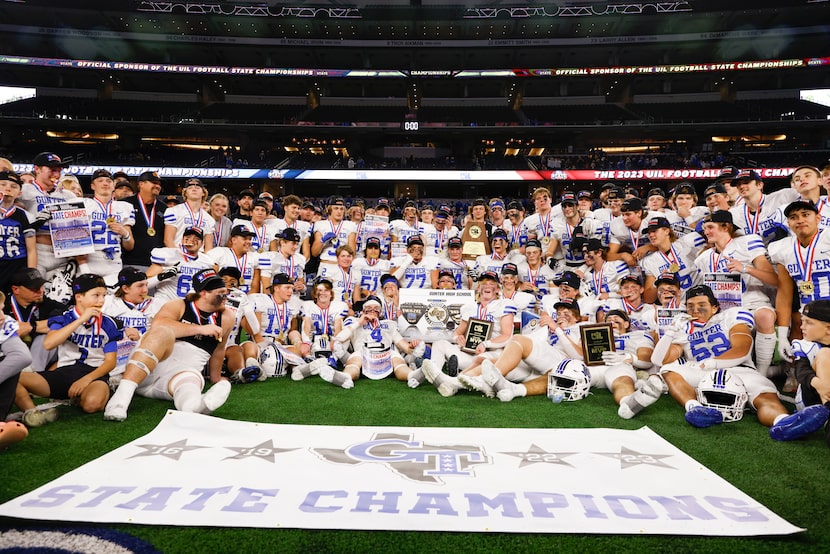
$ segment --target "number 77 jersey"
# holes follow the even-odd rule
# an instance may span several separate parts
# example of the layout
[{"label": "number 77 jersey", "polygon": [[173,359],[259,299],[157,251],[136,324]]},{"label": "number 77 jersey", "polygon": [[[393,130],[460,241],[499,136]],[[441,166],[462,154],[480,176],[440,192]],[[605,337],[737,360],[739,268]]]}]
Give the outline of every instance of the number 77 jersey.
[{"label": "number 77 jersey", "polygon": [[[742,308],[735,307],[717,313],[704,324],[694,320],[687,323],[688,336],[673,342],[683,345],[686,359],[700,362],[704,360],[722,355],[731,349],[730,333],[736,325],[746,325],[751,332],[754,328],[754,318],[750,312]],[[734,366],[754,367],[752,360],[752,348],[750,348],[745,357],[734,359]]]}]

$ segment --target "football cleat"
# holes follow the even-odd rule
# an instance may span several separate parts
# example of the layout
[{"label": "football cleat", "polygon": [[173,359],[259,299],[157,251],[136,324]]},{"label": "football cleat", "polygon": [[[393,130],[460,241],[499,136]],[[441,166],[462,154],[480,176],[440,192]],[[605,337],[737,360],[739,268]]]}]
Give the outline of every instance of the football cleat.
[{"label": "football cleat", "polygon": [[247,383],[251,383],[255,381],[260,380],[260,376],[263,374],[259,366],[249,366],[241,369],[231,375],[230,379],[232,382],[242,384]]},{"label": "football cleat", "polygon": [[458,359],[456,355],[452,355],[447,359],[446,366],[447,369],[446,374],[452,377],[456,377],[458,374]]},{"label": "football cleat", "polygon": [[488,398],[492,398],[496,395],[493,387],[488,384],[482,376],[471,376],[462,373],[458,377],[458,382],[468,390],[480,392]]},{"label": "football cleat", "polygon": [[798,439],[818,430],[827,422],[830,415],[830,410],[824,405],[819,404],[809,406],[800,411],[782,418],[778,423],[771,426],[769,433],[774,440],[783,441],[789,441]]},{"label": "football cleat", "polygon": [[685,413],[685,418],[688,423],[698,428],[707,428],[717,424],[723,423],[723,416],[721,412],[713,408],[702,406],[696,406]]}]

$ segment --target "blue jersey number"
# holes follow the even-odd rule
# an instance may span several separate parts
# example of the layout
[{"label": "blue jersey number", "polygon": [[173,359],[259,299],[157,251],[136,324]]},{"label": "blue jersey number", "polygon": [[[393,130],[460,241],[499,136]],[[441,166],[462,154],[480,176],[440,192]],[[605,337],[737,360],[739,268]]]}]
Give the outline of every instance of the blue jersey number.
[{"label": "blue jersey number", "polygon": [[722,333],[713,333],[690,341],[690,347],[692,354],[696,361],[701,361],[710,358],[719,356],[728,351],[731,347],[728,337]]}]

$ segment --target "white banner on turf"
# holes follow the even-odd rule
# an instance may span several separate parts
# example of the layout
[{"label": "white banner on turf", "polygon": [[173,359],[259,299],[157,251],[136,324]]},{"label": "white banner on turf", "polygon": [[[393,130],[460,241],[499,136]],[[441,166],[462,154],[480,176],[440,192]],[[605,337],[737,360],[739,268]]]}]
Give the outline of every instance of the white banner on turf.
[{"label": "white banner on turf", "polygon": [[0,506],[0,515],[41,520],[235,527],[442,531],[628,534],[672,534],[740,536],[789,534],[801,531],[767,509],[646,428],[635,431],[604,429],[494,429],[361,427],[274,425],[226,420],[171,410],[154,431],[33,491]]}]

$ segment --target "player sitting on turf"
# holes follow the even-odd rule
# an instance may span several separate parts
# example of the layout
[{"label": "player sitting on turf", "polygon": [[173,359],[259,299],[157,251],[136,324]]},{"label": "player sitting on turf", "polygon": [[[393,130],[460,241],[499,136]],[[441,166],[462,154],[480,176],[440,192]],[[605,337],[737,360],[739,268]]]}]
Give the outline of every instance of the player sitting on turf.
[{"label": "player sitting on turf", "polygon": [[58,347],[58,366],[57,370],[40,373],[25,372],[21,374],[17,388],[15,402],[20,409],[24,411],[23,422],[30,427],[38,427],[57,418],[56,407],[39,412],[29,394],[34,394],[46,398],[78,400],[81,408],[89,414],[103,409],[109,397],[108,373],[116,367],[117,341],[124,337],[118,323],[101,311],[107,295],[107,288],[103,278],[93,274],[85,274],[76,277],[72,284],[75,306],[61,315],[49,319],[49,330],[42,345],[48,349]]},{"label": "player sitting on turf", "polygon": [[[213,269],[206,269],[194,274],[192,284],[194,291],[183,300],[168,301],[155,317],[151,329],[143,336],[130,357],[120,384],[107,405],[104,414],[105,420],[122,421],[127,418],[127,410],[135,392],[146,397],[173,401],[176,409],[184,412],[211,413],[227,401],[230,391],[230,381],[220,379],[228,336],[234,324],[234,318],[225,307],[225,298],[228,290],[224,282]],[[207,363],[211,380],[215,384],[203,395],[204,382],[202,372]]]},{"label": "player sitting on turf", "polygon": [[[802,402],[797,402],[797,407],[812,406],[814,410],[821,411],[817,406],[830,408],[830,347],[830,300],[816,300],[806,305],[803,310],[801,327],[803,339],[793,341],[792,346],[795,375],[800,385],[798,396]],[[825,439],[830,446],[830,425],[825,424]]]},{"label": "player sitting on turf", "polygon": [[[630,331],[631,322],[624,311],[611,310],[605,320],[613,326],[615,345],[615,351],[603,353],[603,365],[587,367],[590,387],[611,389],[618,407],[618,415],[623,418],[630,419],[647,407],[657,401],[662,393],[662,383],[659,377],[653,376],[644,382],[640,390],[635,391],[636,376],[634,368],[646,370],[651,366],[650,359],[654,343],[650,335],[642,331]],[[514,364],[518,350],[511,347],[506,348],[504,353],[494,364],[486,360],[482,365],[482,378],[493,389],[500,400],[507,402],[518,396],[542,395],[548,392],[549,372],[557,372],[560,368],[564,369],[566,359],[557,349],[546,347],[547,342],[531,341],[528,345],[528,337],[514,336],[510,341],[522,346],[521,360]],[[518,375],[510,367],[518,368],[521,362],[534,369],[542,367],[546,368],[541,375],[517,383],[513,382]],[[554,375],[554,383],[559,378]],[[562,378],[568,377],[563,373]]]},{"label": "player sitting on turf", "polygon": [[[16,388],[21,371],[32,363],[32,358],[28,349],[17,333],[18,323],[15,319],[0,312],[0,451],[11,445],[24,439],[29,434],[25,426],[17,422],[5,422],[6,418],[14,400]],[[5,303],[5,295],[0,291],[0,304]]]},{"label": "player sitting on turf", "polygon": [[[759,422],[770,427],[770,436],[777,440],[794,440],[819,429],[828,418],[828,409],[818,404],[790,416],[780,401],[774,383],[753,369],[751,356],[753,343],[751,332],[754,325],[753,315],[741,308],[731,308],[722,312],[712,291],[706,284],[689,288],[686,297],[686,307],[691,320],[679,316],[655,347],[651,361],[658,366],[673,398],[686,410],[685,419],[693,426],[703,428],[724,422],[724,412],[715,407],[702,405],[695,390],[701,380],[713,370],[728,369],[730,374],[735,375],[743,382],[749,400],[756,410]],[[677,360],[682,357],[690,361],[683,363]]]},{"label": "player sitting on turf", "polygon": [[393,373],[398,380],[407,380],[411,370],[400,353],[410,354],[414,352],[420,341],[404,339],[397,330],[397,321],[382,319],[382,304],[376,296],[369,296],[362,304],[359,316],[347,319],[343,329],[335,338],[335,342],[343,344],[345,349],[351,343],[352,353],[345,363],[344,373],[353,381],[357,380],[362,372],[367,378],[375,380],[384,378]]}]

